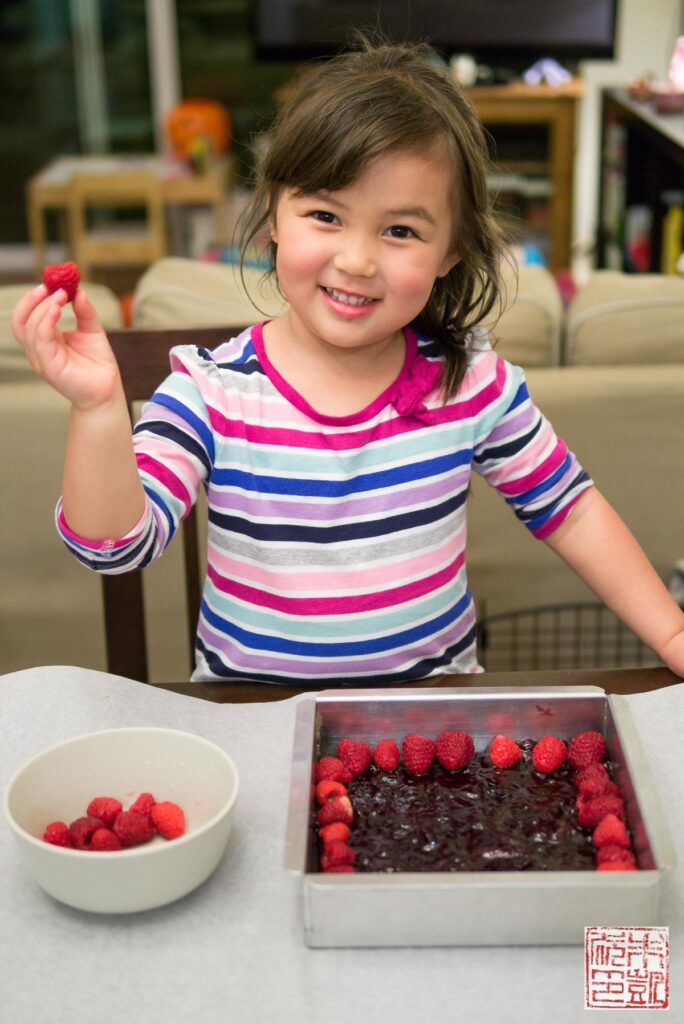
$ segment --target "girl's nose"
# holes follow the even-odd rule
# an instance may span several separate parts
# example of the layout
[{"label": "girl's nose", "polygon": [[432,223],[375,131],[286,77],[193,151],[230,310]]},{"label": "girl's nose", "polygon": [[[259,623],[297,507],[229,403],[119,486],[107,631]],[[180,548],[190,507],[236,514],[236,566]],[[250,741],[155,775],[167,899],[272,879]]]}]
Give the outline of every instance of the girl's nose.
[{"label": "girl's nose", "polygon": [[350,276],[372,277],[376,272],[375,258],[372,245],[366,240],[358,238],[353,239],[348,237],[341,243],[333,261],[336,269]]}]

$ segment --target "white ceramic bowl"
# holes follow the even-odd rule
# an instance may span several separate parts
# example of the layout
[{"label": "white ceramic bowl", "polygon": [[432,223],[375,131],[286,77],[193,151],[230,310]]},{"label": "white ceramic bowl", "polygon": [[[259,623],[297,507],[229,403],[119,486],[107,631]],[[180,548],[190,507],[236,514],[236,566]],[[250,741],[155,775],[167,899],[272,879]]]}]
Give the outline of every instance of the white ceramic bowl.
[{"label": "white ceramic bowl", "polygon": [[[142,727],[110,730],[82,735],[55,746],[34,757],[14,775],[5,792],[5,812],[29,872],[46,892],[60,901],[83,910],[110,913],[129,913],[168,904],[195,889],[213,872],[224,852],[232,824],[232,813],[238,791],[238,774],[232,759],[216,745],[196,735],[171,729]],[[88,803],[96,796],[116,796],[127,809],[140,792],[151,792],[157,800],[178,802],[186,814],[186,834],[168,842],[159,836],[147,844],[114,852],[93,852],[62,848],[44,842],[41,837],[47,824],[58,819],[68,823],[85,814]]]}]

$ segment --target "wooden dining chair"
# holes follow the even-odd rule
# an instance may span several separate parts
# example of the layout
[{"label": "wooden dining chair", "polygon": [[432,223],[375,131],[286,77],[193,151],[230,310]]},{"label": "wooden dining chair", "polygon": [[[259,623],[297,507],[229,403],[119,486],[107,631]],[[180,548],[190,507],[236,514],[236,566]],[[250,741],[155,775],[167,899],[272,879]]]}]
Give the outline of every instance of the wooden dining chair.
[{"label": "wooden dining chair", "polygon": [[126,174],[105,172],[74,175],[70,184],[67,211],[69,238],[74,260],[78,264],[83,281],[91,280],[94,267],[149,265],[167,254],[167,241],[160,178],[149,171],[132,171]]},{"label": "wooden dining chair", "polygon": [[[176,345],[195,344],[210,348],[244,330],[243,326],[214,327],[199,328],[155,329],[130,329],[109,331],[108,336],[119,366],[130,417],[134,421],[136,403],[149,398],[170,371],[169,350]],[[107,668],[109,672],[145,682],[149,679],[142,572],[138,570],[119,575],[102,575]],[[180,531],[182,535],[186,606],[186,627],[190,645],[190,672],[194,668],[193,655],[202,585],[196,511],[194,507],[185,520]]]}]

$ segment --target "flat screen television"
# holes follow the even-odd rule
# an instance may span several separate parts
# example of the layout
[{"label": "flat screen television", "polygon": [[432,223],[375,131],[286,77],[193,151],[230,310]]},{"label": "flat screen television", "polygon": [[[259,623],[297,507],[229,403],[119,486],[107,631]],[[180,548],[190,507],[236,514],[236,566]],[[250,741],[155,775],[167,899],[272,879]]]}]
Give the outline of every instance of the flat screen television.
[{"label": "flat screen television", "polygon": [[378,30],[392,40],[424,39],[446,58],[457,53],[471,53],[480,64],[520,71],[544,56],[572,64],[584,59],[609,59],[614,57],[618,0],[252,0],[252,30],[256,57],[264,59],[294,60],[331,55],[349,42],[355,29]]}]

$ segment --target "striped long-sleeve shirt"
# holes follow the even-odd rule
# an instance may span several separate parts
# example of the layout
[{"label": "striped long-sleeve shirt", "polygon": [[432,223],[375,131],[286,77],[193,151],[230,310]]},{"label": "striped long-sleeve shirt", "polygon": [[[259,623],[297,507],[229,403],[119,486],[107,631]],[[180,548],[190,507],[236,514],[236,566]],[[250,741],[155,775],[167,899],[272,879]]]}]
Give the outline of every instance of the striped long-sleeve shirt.
[{"label": "striped long-sleeve shirt", "polygon": [[161,554],[204,486],[208,502],[207,570],[196,640],[196,679],[246,679],[270,682],[334,682],[371,686],[445,673],[476,672],[475,611],[465,572],[466,498],[472,470],[484,475],[533,534],[543,538],[557,528],[591,481],[528,395],[522,370],[496,355],[477,332],[465,377],[456,396],[445,403],[436,383],[442,364],[435,345],[406,329],[406,359],[398,380],[369,406],[354,415],[334,417],[319,414],[277,373],[264,352],[261,324],[212,350],[182,346],[171,351],[171,373],[145,406],[133,436],[137,461],[147,498],[145,515],[127,537],[88,542],[70,531],[58,504],[57,520],[62,537],[78,558],[93,569],[114,573],[144,566]]}]

